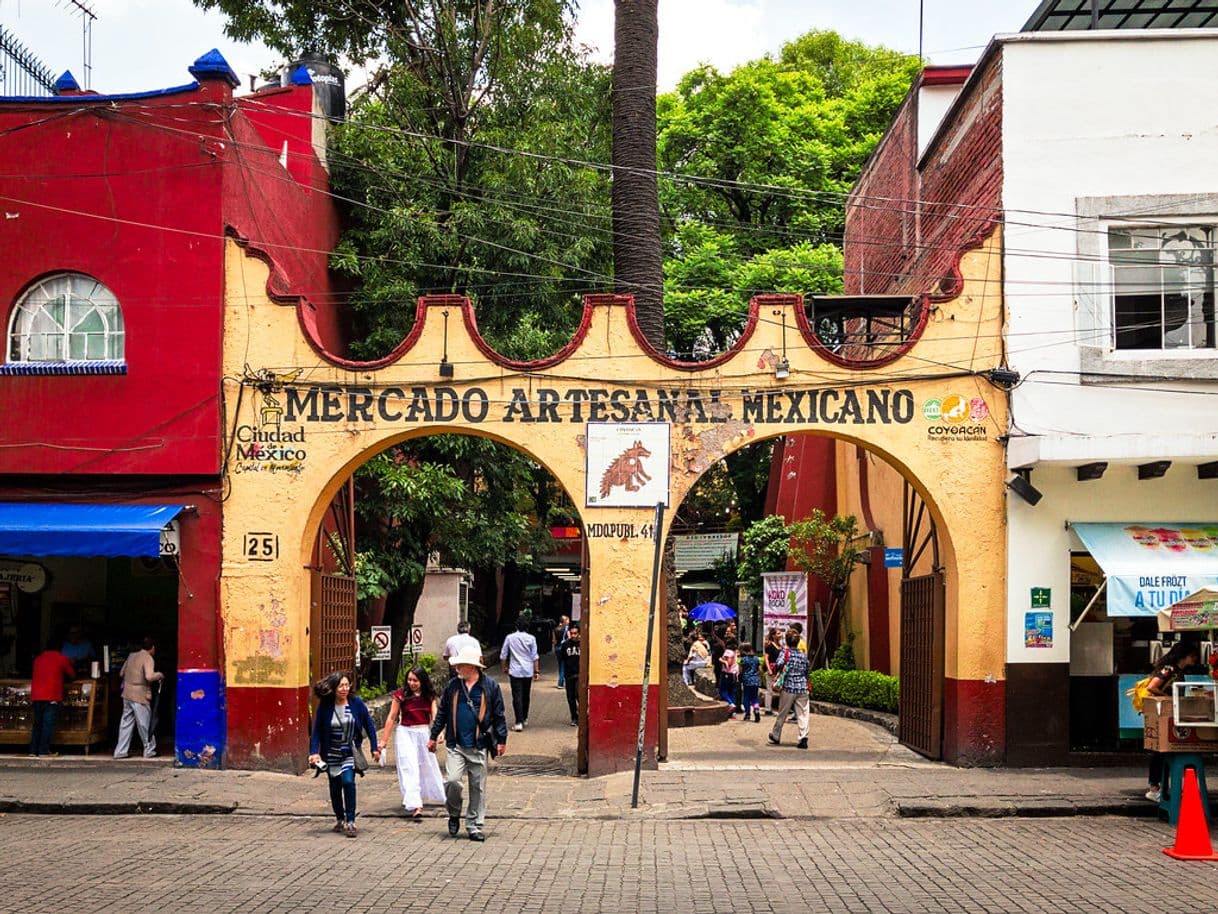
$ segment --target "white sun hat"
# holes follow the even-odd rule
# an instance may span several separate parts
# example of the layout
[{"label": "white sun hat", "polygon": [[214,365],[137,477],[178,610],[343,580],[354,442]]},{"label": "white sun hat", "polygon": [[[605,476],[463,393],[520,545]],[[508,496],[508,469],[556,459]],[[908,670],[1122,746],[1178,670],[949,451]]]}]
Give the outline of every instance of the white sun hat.
[{"label": "white sun hat", "polygon": [[480,653],[473,649],[467,647],[461,649],[456,655],[451,657],[448,662],[451,667],[455,667],[461,665],[471,665],[480,668],[484,667]]}]

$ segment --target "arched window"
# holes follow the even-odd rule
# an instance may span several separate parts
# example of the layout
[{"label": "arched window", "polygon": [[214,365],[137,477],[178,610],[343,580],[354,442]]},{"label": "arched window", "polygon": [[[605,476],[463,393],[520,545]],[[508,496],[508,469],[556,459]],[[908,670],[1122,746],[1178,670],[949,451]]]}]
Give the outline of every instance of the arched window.
[{"label": "arched window", "polygon": [[99,281],[81,273],[61,273],[46,278],[30,288],[18,303],[11,318],[8,337],[8,361],[12,363],[81,361],[90,362],[124,360],[125,336],[121,308],[113,293]]}]

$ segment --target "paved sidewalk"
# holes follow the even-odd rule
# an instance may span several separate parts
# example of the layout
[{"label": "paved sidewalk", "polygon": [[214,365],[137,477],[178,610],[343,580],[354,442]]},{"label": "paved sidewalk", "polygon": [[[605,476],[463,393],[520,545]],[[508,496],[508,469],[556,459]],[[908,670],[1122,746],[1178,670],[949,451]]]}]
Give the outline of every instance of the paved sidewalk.
[{"label": "paved sidewalk", "polygon": [[[643,772],[639,808],[631,809],[632,772],[592,779],[573,777],[577,731],[570,726],[564,691],[556,689],[550,655],[543,659],[543,678],[534,687],[529,727],[509,735],[508,751],[489,785],[488,816],[501,819],[598,819],[972,817],[1101,815],[1154,816],[1157,808],[1144,799],[1145,768],[960,769],[928,761],[904,747],[883,727],[855,720],[813,715],[808,751],[797,750],[794,724],[785,726],[782,746],[770,746],[766,739],[775,718],[763,716],[761,722],[727,721],[714,726],[670,729],[668,760],[657,770]],[[170,759],[112,761],[108,756],[65,755],[51,760],[0,754],[0,812],[115,814],[136,812],[330,816],[324,777],[248,771],[203,771],[174,768]],[[362,816],[391,817],[403,815],[391,757],[384,768],[374,766],[359,784],[359,805]]]}]

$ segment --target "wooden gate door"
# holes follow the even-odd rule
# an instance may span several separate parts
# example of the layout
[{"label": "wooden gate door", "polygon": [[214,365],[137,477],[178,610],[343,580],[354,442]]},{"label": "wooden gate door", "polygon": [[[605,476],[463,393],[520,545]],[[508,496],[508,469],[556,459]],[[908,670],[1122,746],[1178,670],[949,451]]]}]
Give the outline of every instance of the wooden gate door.
[{"label": "wooden gate door", "polygon": [[336,670],[352,671],[354,666],[356,640],[356,580],[352,577],[313,571],[311,593],[310,658],[312,678],[314,682]]},{"label": "wooden gate door", "polygon": [[[933,520],[918,494],[906,482],[904,501],[904,547],[901,592],[899,727],[899,739],[903,744],[932,759],[942,758],[944,653],[945,635],[945,583],[939,560],[937,533]],[[917,575],[911,574],[930,549],[930,571]]]}]

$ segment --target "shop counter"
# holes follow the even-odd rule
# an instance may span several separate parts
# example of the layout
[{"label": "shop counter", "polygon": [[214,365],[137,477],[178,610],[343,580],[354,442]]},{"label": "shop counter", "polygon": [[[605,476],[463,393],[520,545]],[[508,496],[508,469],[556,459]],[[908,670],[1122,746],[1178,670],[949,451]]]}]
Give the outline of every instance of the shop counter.
[{"label": "shop counter", "polygon": [[[64,700],[59,708],[52,744],[63,746],[83,746],[86,754],[91,746],[104,741],[107,737],[109,714],[109,691],[105,680],[81,679],[65,684]],[[32,739],[33,713],[29,680],[8,679],[0,681],[0,745],[29,745]]]}]

